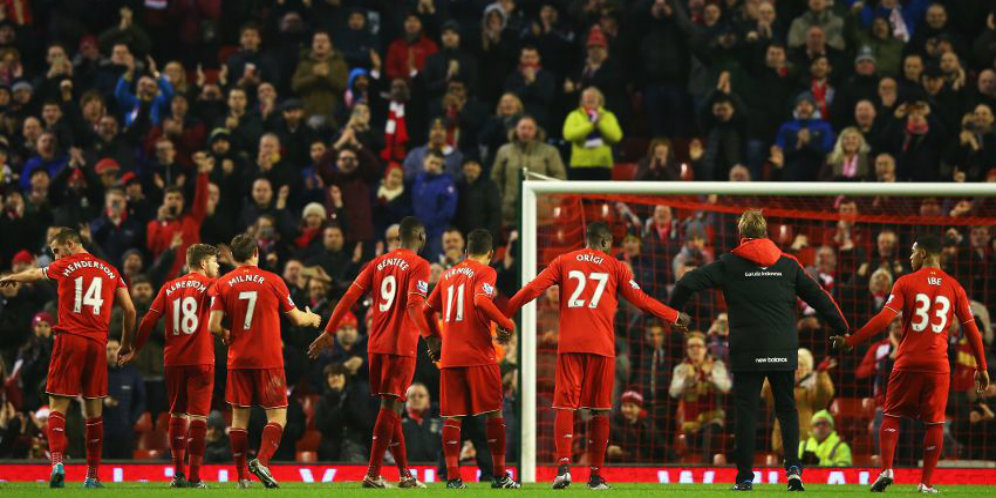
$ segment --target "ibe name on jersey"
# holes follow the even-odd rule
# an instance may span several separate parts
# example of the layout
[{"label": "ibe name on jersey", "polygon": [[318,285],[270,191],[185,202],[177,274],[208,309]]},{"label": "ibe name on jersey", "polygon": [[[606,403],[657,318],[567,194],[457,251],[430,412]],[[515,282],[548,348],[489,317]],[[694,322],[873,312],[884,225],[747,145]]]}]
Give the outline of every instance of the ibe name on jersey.
[{"label": "ibe name on jersey", "polygon": [[195,280],[181,280],[177,281],[174,281],[169,284],[166,290],[166,295],[169,296],[174,292],[183,289],[192,288],[202,293],[206,291],[207,287],[202,282]]},{"label": "ibe name on jersey", "polygon": [[62,272],[62,277],[69,277],[74,272],[80,269],[87,268],[95,268],[106,274],[109,278],[114,279],[116,278],[112,270],[105,265],[98,261],[92,260],[83,260],[74,262],[67,266]]},{"label": "ibe name on jersey", "polygon": [[936,277],[930,276],[926,278],[928,285],[937,286],[941,286],[942,284],[942,278],[940,277]]}]

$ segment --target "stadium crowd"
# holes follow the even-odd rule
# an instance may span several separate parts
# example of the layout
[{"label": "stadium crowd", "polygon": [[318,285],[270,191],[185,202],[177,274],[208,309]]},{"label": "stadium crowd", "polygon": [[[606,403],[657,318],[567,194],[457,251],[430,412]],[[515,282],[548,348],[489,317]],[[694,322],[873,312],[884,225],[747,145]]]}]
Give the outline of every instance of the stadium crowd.
[{"label": "stadium crowd", "polygon": [[[397,221],[412,213],[427,226],[433,280],[463,257],[465,233],[484,226],[504,243],[496,262],[499,289],[507,297],[516,291],[519,176],[524,169],[559,179],[996,182],[996,1],[854,0],[500,0],[52,1],[6,0],[0,6],[0,267],[5,273],[50,263],[46,232],[56,226],[81,227],[90,251],[121,269],[141,318],[164,281],[181,273],[185,248],[197,242],[223,245],[237,233],[250,232],[262,247],[260,266],[284,276],[297,302],[326,317],[364,263],[398,244]],[[619,319],[619,362],[609,459],[618,462],[721,462],[730,448],[726,317],[716,296],[698,295],[691,311],[700,332],[681,337],[627,309]],[[847,220],[870,212],[960,217],[994,212],[983,201],[934,199],[899,207],[880,199],[830,199],[811,209],[839,211],[841,221],[793,225],[777,242],[801,258],[844,307],[852,324],[880,310],[893,280],[908,270],[909,229]],[[335,352],[311,363],[303,354],[316,331],[282,326],[288,383],[293,395],[278,458],[364,462],[375,409],[366,386],[365,308],[360,307],[338,329]],[[839,364],[827,354],[821,324],[804,312],[797,389],[806,458],[823,466],[868,462],[875,444],[860,412],[878,424],[895,334]],[[47,409],[43,388],[52,341],[54,287],[41,284],[0,289],[0,458],[44,458]],[[677,277],[737,244],[729,218],[711,197],[696,210],[637,203],[609,207],[620,233],[619,254],[650,292],[664,300]],[[108,458],[163,457],[162,325],[132,367],[111,368],[106,413]],[[996,307],[996,238],[990,228],[961,226],[947,231],[949,266],[974,299],[990,353],[994,339],[988,311]],[[974,369],[970,354],[954,357],[949,453],[955,457],[996,460],[996,388],[976,400],[959,372]],[[403,425],[412,461],[439,460],[438,372],[422,352]],[[553,287],[539,305],[541,393],[550,391],[558,295]],[[208,461],[228,462],[222,368],[217,369],[216,409],[208,424]],[[503,360],[510,457],[517,457],[517,353],[513,343]],[[487,467],[482,425],[468,429],[464,456]],[[81,434],[71,434],[70,456],[82,455]],[[249,432],[260,433],[263,418],[256,416]],[[776,428],[769,449],[782,452]],[[113,319],[111,338],[120,337],[120,320]]]}]

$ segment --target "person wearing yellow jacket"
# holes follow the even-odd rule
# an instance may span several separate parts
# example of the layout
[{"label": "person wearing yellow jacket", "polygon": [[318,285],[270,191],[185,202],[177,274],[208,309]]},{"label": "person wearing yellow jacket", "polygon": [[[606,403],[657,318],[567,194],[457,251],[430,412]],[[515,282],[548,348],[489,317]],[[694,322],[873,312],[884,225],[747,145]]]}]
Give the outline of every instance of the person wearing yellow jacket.
[{"label": "person wearing yellow jacket", "polygon": [[612,147],[623,138],[623,132],[614,114],[603,107],[604,103],[604,96],[596,87],[588,87],[582,92],[580,106],[568,115],[563,126],[564,139],[571,143],[571,156],[569,164],[569,179],[574,180],[610,180],[614,163]]},{"label": "person wearing yellow jacket", "polygon": [[799,455],[803,463],[823,467],[840,467],[852,465],[852,454],[849,445],[841,439],[834,427],[835,423],[832,415],[826,410],[821,410],[813,415],[811,420],[812,430],[812,436],[805,441],[801,441],[799,447]]}]

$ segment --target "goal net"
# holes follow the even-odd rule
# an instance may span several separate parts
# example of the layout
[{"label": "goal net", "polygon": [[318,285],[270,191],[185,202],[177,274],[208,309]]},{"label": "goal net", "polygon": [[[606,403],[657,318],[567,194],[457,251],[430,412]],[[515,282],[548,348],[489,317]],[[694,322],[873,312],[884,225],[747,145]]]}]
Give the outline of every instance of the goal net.
[{"label": "goal net", "polygon": [[[736,219],[747,206],[763,209],[771,238],[786,252],[794,255],[837,301],[854,330],[880,310],[895,279],[910,271],[909,250],[917,234],[932,233],[944,237],[943,268],[966,288],[988,352],[992,351],[993,335],[990,314],[996,310],[996,233],[996,184],[864,184],[571,182],[526,180],[522,190],[522,281],[527,283],[557,255],[582,247],[586,223],[608,221],[615,236],[613,255],[629,264],[642,290],[666,303],[676,280],[686,272],[714,260],[737,245]],[[692,335],[673,333],[623,301],[615,318],[617,359],[608,464],[658,467],[722,466],[733,461],[735,413],[731,397],[725,307],[721,294],[714,291],[698,294],[685,309],[693,318]],[[800,301],[797,307],[800,356],[796,393],[803,442],[816,430],[813,421],[829,425],[843,443],[833,454],[834,466],[872,467],[878,464],[878,427],[895,343],[886,332],[848,354],[829,352],[828,331],[815,312]],[[553,288],[522,311],[522,480],[547,480],[553,473],[554,454],[552,401],[558,332],[558,290]],[[952,374],[942,463],[971,467],[996,460],[996,389],[979,398],[973,391],[974,359],[957,323],[949,325]],[[769,397],[760,404],[756,466],[781,466],[783,449]],[[904,420],[896,456],[896,467],[916,467],[922,456],[923,427]],[[586,424],[578,417],[573,462],[583,466]]]}]

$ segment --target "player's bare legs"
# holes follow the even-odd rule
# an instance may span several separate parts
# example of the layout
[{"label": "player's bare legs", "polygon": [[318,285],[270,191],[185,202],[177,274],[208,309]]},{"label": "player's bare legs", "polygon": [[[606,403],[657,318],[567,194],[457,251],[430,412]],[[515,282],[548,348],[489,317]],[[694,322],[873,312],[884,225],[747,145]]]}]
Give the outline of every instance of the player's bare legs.
[{"label": "player's bare legs", "polygon": [[380,409],[374,426],[368,470],[363,482],[363,487],[372,488],[385,488],[389,486],[380,473],[385,453],[390,449],[398,465],[401,480],[399,486],[408,488],[419,487],[419,483],[411,476],[408,469],[406,447],[401,426],[401,415],[404,404],[399,397],[391,395],[383,395],[381,399]]},{"label": "player's bare legs", "polygon": [[[257,458],[247,463],[250,471],[268,488],[278,488],[279,484],[273,477],[269,469],[270,460],[279,446],[284,426],[286,425],[286,408],[272,408],[266,410],[267,423],[262,432]],[[248,418],[244,421],[248,423]]]},{"label": "player's bare legs", "polygon": [[[83,403],[83,412],[85,427],[85,439],[87,470],[86,478],[83,485],[84,488],[103,488],[99,480],[98,473],[101,457],[104,433],[102,416],[103,398],[85,399]],[[58,397],[65,402],[60,413],[64,414],[68,406],[69,398]]]},{"label": "player's bare legs", "polygon": [[896,447],[898,442],[900,421],[898,417],[888,414],[884,414],[879,434],[880,448],[882,471],[871,487],[871,492],[884,492],[887,487],[893,483],[893,461]]},{"label": "player's bare legs", "polygon": [[461,477],[459,463],[459,456],[461,449],[461,437],[462,417],[444,417],[442,432],[442,439],[444,459],[447,472],[447,489],[465,489],[466,487]]},{"label": "player's bare legs", "polygon": [[171,457],[174,468],[174,475],[170,487],[177,488],[182,488],[187,486],[187,476],[184,466],[184,459],[187,443],[188,418],[186,414],[182,413],[171,413],[169,421],[168,434]]},{"label": "player's bare legs", "polygon": [[592,409],[592,416],[589,421],[588,428],[588,459],[590,463],[590,475],[588,484],[588,488],[592,490],[606,490],[610,488],[600,473],[601,469],[604,465],[609,436],[609,410],[603,409]]},{"label": "player's bare legs", "polygon": [[574,410],[565,408],[555,408],[555,421],[554,425],[555,435],[555,445],[556,451],[558,472],[553,484],[553,489],[565,489],[570,485],[571,481],[570,466],[573,443],[574,417]]},{"label": "player's bare legs", "polygon": [[494,411],[485,414],[486,437],[489,449],[494,465],[494,478],[491,485],[492,488],[501,489],[516,489],[520,488],[520,484],[513,480],[507,471],[505,466],[506,448],[506,426],[501,411]]},{"label": "player's bare legs", "polygon": [[186,452],[188,456],[189,470],[189,474],[187,475],[189,487],[198,488],[207,488],[201,479],[199,474],[203,459],[206,445],[207,418],[203,416],[189,415],[189,424],[187,432],[187,443]]}]

